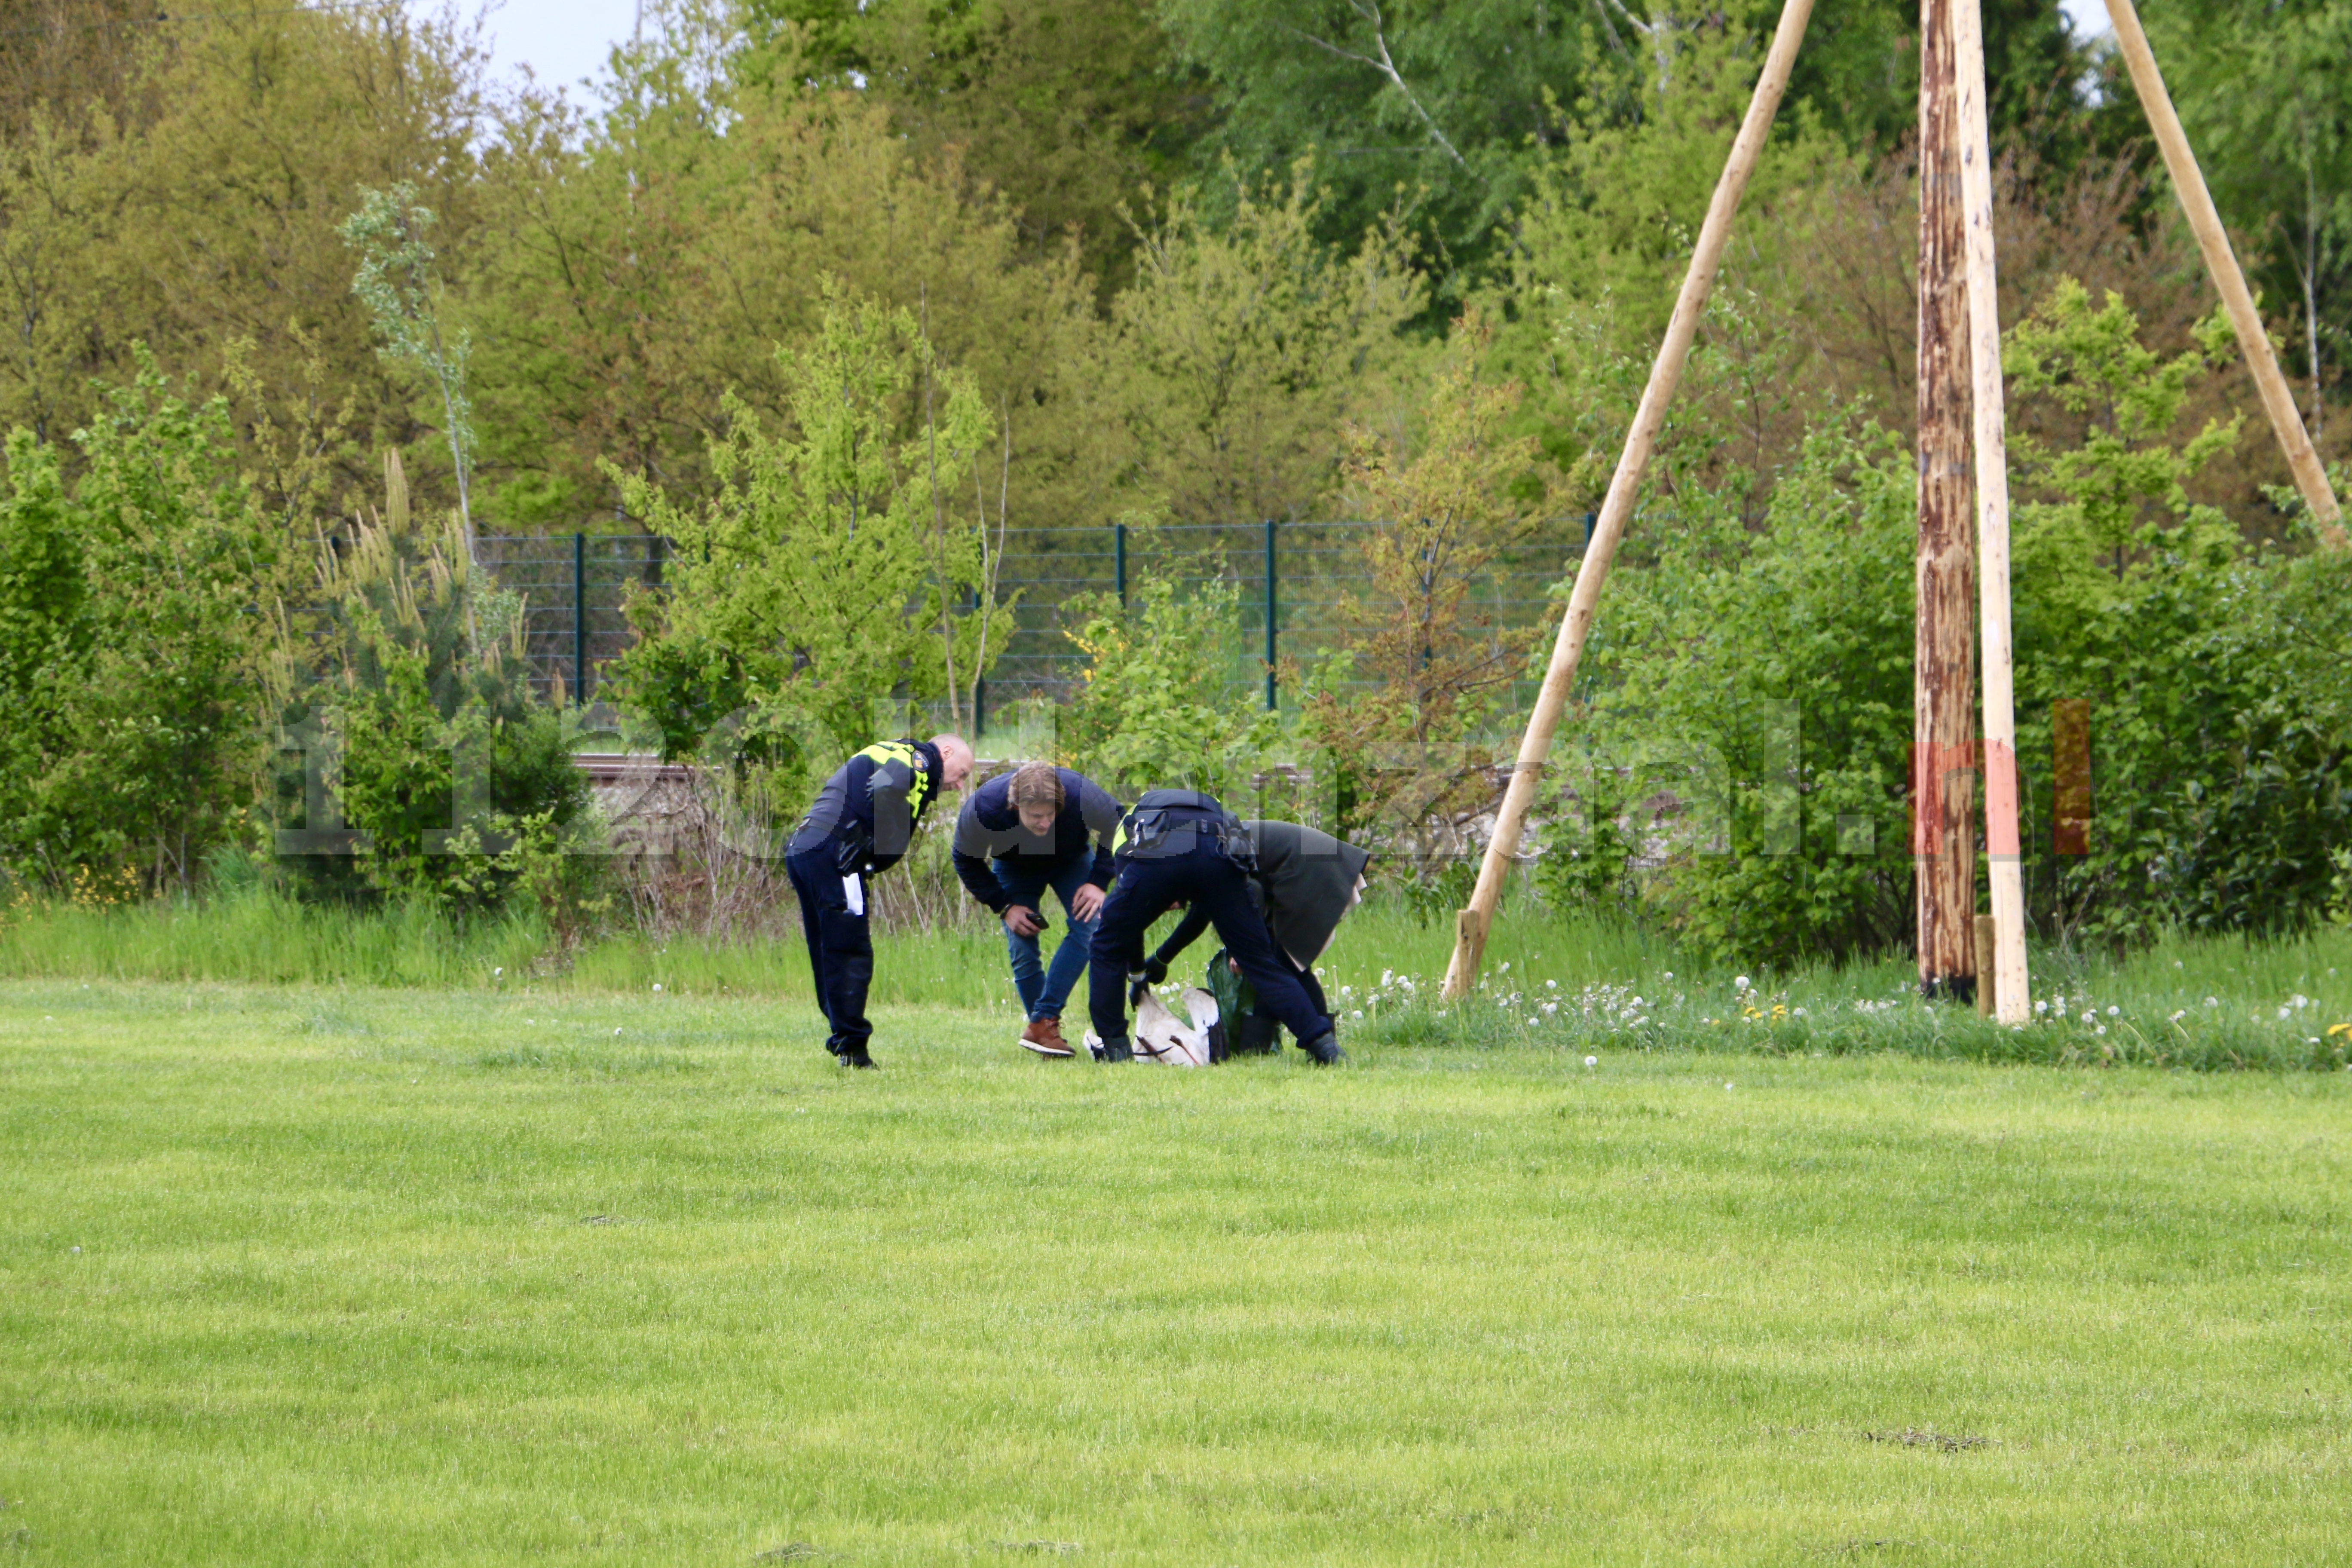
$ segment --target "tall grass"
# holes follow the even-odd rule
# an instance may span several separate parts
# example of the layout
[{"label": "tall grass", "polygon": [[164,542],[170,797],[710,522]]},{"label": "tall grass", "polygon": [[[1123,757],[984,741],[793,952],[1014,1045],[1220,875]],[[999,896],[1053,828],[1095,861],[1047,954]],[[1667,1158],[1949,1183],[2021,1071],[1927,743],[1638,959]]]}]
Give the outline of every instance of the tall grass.
[{"label": "tall grass", "polygon": [[25,900],[0,915],[0,975],[21,977],[435,986],[475,985],[543,964],[550,942],[534,918],[505,915],[460,924],[423,903],[376,910],[302,903],[265,887],[241,889],[205,900],[172,900],[109,907]]},{"label": "tall grass", "polygon": [[[1664,935],[1618,921],[1514,908],[1497,923],[1480,994],[1455,1005],[1438,999],[1453,932],[1388,902],[1354,912],[1318,966],[1347,1038],[1375,1044],[1545,1047],[1577,1052],[1732,1048],[1796,1056],[1891,1050],[1928,1057],[2196,1068],[2337,1068],[2352,1058],[2352,932],[2330,929],[2286,938],[2175,937],[2124,958],[2037,949],[2033,955],[2035,1023],[2022,1030],[2001,1027],[1961,1006],[1920,1002],[1906,959],[1748,974],[1693,957]],[[421,905],[374,912],[301,904],[260,886],[207,900],[107,908],[24,901],[0,916],[0,977],[560,990],[586,993],[764,997],[805,1003],[811,994],[806,953],[796,933],[740,940],[611,934],[567,952],[528,914],[460,923]],[[991,922],[878,935],[874,1001],[1017,1015],[1002,935]],[[1172,980],[1198,984],[1214,942],[1188,952]],[[1074,1023],[1087,1009],[1083,979],[1069,1004]]]}]

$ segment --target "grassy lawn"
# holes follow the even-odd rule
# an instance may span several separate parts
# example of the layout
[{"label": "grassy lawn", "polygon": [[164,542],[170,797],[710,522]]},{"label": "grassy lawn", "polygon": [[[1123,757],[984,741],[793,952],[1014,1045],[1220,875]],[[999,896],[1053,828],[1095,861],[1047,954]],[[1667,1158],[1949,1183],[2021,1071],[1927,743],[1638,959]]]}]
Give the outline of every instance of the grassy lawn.
[{"label": "grassy lawn", "polygon": [[2341,1563],[2352,1559],[2352,1287],[2344,1223],[2352,1181],[2352,1073],[2208,1074],[1664,1050],[1413,1048],[1362,1038],[1345,1070],[1257,1060],[1202,1072],[1033,1062],[987,1015],[909,1005],[884,1013],[880,1075],[833,1069],[804,1003],[576,994],[248,988],[14,980],[0,997],[0,1560],[123,1563],[994,1561],[1051,1557],[1135,1563]]}]

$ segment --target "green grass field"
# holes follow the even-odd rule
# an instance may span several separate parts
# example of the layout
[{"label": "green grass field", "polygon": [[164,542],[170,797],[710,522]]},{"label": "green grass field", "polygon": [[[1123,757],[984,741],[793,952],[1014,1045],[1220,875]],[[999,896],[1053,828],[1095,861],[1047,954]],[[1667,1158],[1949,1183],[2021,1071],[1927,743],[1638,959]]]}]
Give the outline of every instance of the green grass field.
[{"label": "green grass field", "polygon": [[1343,1070],[1253,1059],[1210,1071],[1041,1064],[1013,1049],[1003,1018],[929,1005],[884,1010],[877,1075],[834,1069],[805,1003],[632,991],[268,987],[45,979],[0,985],[0,1561],[150,1563],[970,1562],[2339,1563],[2352,1559],[2352,1282],[2344,1226],[2352,1177],[2352,1073],[2065,1068],[1793,1050],[1565,1049],[1498,1027],[1490,1047],[1405,1045],[1364,1026]]}]

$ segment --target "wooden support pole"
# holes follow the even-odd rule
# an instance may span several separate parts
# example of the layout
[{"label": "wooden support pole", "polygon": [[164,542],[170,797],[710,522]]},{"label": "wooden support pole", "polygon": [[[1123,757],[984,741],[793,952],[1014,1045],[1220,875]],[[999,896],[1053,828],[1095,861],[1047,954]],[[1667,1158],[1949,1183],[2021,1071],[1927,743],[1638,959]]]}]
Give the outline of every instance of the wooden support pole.
[{"label": "wooden support pole", "polygon": [[2177,193],[2258,387],[2263,406],[2325,547],[2351,549],[2338,502],[2276,360],[2276,356],[2160,74],[2132,0],[2109,0],[2108,12],[2129,74]]},{"label": "wooden support pole", "polygon": [[2013,696],[2009,502],[2005,451],[2005,417],[1988,109],[1979,0],[1951,0],[1958,89],[1959,150],[1965,219],[1982,648],[1983,781],[1992,915],[1977,921],[1976,963],[1979,1010],[2006,1024],[2023,1024],[2030,1016]]},{"label": "wooden support pole", "polygon": [[1995,917],[1979,914],[1974,921],[1979,984],[1976,997],[1977,1014],[1982,1017],[1992,1017],[1996,1010],[1997,983],[1997,940]]},{"label": "wooden support pole", "polygon": [[1922,0],[1917,284],[1917,492],[1912,826],[1918,981],[1924,996],[1966,999],[1975,988],[1976,846],[1974,796],[1978,774],[1974,653],[1977,616],[1969,440],[1969,356],[1968,279],[1953,0]]},{"label": "wooden support pole", "polygon": [[1457,939],[1443,989],[1446,997],[1460,997],[1475,986],[1489,928],[1592,623],[1599,596],[1631,513],[1711,289],[1738,205],[1769,132],[1808,22],[1813,0],[1786,0],[1769,52],[1706,214],[1673,316],[1592,533],[1490,838],[1469,906],[1457,914]]}]

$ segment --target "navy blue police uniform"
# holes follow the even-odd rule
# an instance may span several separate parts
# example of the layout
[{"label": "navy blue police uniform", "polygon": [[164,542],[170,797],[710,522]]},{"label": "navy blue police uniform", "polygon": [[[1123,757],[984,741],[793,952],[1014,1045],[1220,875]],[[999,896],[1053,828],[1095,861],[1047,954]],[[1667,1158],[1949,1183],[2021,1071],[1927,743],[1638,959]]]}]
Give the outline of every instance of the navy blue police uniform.
[{"label": "navy blue police uniform", "polygon": [[1145,970],[1144,937],[1157,918],[1181,902],[1208,921],[1257,994],[1258,1008],[1288,1027],[1307,1054],[1322,1063],[1340,1059],[1332,1022],[1315,1006],[1292,964],[1281,957],[1251,889],[1255,853],[1245,826],[1212,796],[1190,791],[1157,789],[1142,795],[1122,823],[1115,847],[1116,879],[1097,926],[1091,948],[1089,1012],[1108,1059],[1128,1059],[1131,1052],[1126,1012],[1132,985],[1140,984]]},{"label": "navy blue police uniform", "polygon": [[944,769],[939,749],[929,742],[902,740],[877,743],[863,749],[828,780],[786,846],[785,867],[799,900],[818,1002],[829,1026],[828,1049],[846,1066],[870,1067],[867,1044],[873,1030],[865,1012],[874,966],[866,900],[868,879],[904,858],[925,810],[939,793]]}]

